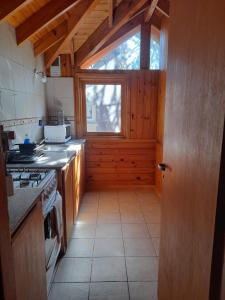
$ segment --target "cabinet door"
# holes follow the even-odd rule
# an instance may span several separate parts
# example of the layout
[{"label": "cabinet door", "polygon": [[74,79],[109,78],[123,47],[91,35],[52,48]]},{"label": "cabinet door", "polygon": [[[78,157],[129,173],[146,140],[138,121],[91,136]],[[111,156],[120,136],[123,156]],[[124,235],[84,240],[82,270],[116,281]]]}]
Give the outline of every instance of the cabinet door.
[{"label": "cabinet door", "polygon": [[15,272],[16,288],[17,300],[46,300],[47,298],[46,276],[45,263],[44,233],[44,225],[41,205],[40,201],[34,208],[28,216],[18,231],[13,239],[12,245],[13,251],[14,264]]},{"label": "cabinet door", "polygon": [[69,240],[72,232],[74,221],[74,200],[75,196],[74,185],[74,167],[75,163],[73,158],[72,160],[68,166],[63,170],[63,187],[64,191],[63,195],[64,195],[63,199],[64,203],[63,208],[64,206],[64,221],[65,231],[64,229],[65,235],[65,240],[67,244]]},{"label": "cabinet door", "polygon": [[84,193],[85,173],[85,164],[84,166],[85,160],[84,145],[82,145],[81,148],[77,154],[75,160],[74,178],[75,194],[75,198],[74,215],[76,219],[76,217],[79,211],[80,204]]}]

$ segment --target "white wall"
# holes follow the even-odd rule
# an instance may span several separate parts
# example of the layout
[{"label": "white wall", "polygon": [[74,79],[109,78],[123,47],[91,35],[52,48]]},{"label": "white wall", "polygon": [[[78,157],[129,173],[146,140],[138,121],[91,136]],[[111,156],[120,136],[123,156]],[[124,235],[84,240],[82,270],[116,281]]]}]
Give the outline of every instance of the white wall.
[{"label": "white wall", "polygon": [[74,121],[74,95],[73,78],[65,77],[60,77],[58,78],[48,78],[47,85],[46,84],[47,100],[47,105],[48,115],[51,119],[55,119],[57,116],[57,112],[62,110],[64,111],[65,119],[69,121],[71,124],[72,133],[73,137],[75,136]]},{"label": "white wall", "polygon": [[46,108],[45,85],[34,77],[34,68],[43,71],[43,57],[34,58],[33,51],[33,47],[30,42],[26,42],[21,46],[17,46],[16,41],[15,30],[9,25],[5,23],[1,23],[0,26],[0,123],[4,125],[5,130],[12,130],[16,131],[17,142],[22,141],[26,132],[34,140],[38,141],[42,138],[43,128],[38,126],[38,121],[46,116]]}]

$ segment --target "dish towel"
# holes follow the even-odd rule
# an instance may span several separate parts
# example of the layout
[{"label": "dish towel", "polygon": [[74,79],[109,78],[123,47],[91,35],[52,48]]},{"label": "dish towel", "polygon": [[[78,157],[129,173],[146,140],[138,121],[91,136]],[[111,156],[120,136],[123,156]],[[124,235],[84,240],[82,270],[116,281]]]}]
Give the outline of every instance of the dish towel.
[{"label": "dish towel", "polygon": [[57,190],[55,200],[53,204],[53,207],[56,218],[56,229],[58,242],[60,243],[62,235],[63,229],[62,209],[62,198],[58,191]]}]

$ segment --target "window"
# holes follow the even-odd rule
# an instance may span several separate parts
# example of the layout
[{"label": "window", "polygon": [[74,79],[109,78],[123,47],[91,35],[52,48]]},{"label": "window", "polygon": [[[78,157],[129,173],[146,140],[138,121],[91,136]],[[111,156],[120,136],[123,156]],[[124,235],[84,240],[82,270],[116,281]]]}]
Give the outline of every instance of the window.
[{"label": "window", "polygon": [[92,72],[77,74],[75,82],[76,90],[75,104],[76,108],[75,112],[76,116],[76,128],[78,137],[90,137],[101,136],[122,137],[126,137],[130,132],[130,114],[128,113],[130,109],[130,99],[128,86],[129,82],[129,77],[127,73],[121,74],[104,73],[100,72],[96,73]]},{"label": "window", "polygon": [[158,70],[160,67],[160,45],[158,41],[156,39],[152,38],[151,37],[150,46],[150,69],[153,70]]},{"label": "window", "polygon": [[86,84],[85,87],[86,111],[86,115],[87,133],[121,133],[121,85],[117,84]]},{"label": "window", "polygon": [[150,62],[150,69],[153,70],[159,70],[160,68],[160,32],[156,27],[152,26],[151,27],[151,31],[150,48],[150,58],[149,56]]},{"label": "window", "polygon": [[89,69],[110,70],[116,70],[114,69],[123,70],[131,70],[140,69],[140,32],[137,32],[137,33],[130,37],[124,42],[122,43],[116,48],[109,52],[109,53],[94,64],[89,67]]}]

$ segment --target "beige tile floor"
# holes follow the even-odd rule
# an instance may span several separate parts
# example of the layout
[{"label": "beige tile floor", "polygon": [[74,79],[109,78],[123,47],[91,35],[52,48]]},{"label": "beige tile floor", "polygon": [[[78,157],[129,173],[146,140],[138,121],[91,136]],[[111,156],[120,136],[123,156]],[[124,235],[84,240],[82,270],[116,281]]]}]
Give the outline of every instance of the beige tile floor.
[{"label": "beige tile floor", "polygon": [[129,190],[125,191],[89,192],[85,194],[80,211],[68,248],[67,252],[63,259],[59,262],[50,293],[49,300],[157,300],[157,286],[158,264],[160,233],[160,205],[158,199],[153,192]]}]

